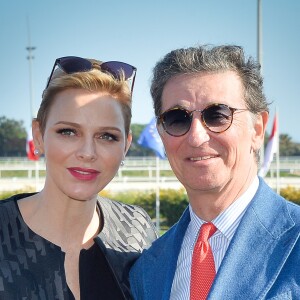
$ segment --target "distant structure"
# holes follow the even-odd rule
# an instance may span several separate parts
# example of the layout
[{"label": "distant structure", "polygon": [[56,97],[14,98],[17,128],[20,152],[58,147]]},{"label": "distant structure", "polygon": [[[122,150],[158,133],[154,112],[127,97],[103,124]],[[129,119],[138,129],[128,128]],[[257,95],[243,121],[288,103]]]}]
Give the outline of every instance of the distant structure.
[{"label": "distant structure", "polygon": [[28,54],[27,58],[29,62],[29,81],[30,99],[30,119],[31,121],[34,116],[34,112],[33,101],[34,97],[33,88],[32,66],[32,61],[34,58],[33,54],[32,52],[37,48],[32,46],[31,45],[31,38],[29,22],[28,17],[27,19],[28,37],[28,45],[26,48],[27,52],[28,50]]}]

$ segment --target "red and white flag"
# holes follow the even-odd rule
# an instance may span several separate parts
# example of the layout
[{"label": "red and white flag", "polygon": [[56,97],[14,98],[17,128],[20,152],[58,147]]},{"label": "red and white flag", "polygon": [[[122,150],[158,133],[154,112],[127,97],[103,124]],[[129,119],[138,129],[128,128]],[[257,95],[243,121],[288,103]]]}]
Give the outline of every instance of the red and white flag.
[{"label": "red and white flag", "polygon": [[267,145],[265,151],[264,161],[259,171],[258,175],[262,177],[263,177],[267,174],[270,167],[271,162],[273,161],[274,155],[278,150],[279,144],[278,125],[278,120],[277,113],[276,113],[274,118],[272,131]]},{"label": "red and white flag", "polygon": [[39,156],[36,156],[34,153],[35,148],[33,139],[32,134],[31,127],[29,131],[28,129],[27,135],[26,148],[27,156],[29,160],[37,161],[39,158]]}]

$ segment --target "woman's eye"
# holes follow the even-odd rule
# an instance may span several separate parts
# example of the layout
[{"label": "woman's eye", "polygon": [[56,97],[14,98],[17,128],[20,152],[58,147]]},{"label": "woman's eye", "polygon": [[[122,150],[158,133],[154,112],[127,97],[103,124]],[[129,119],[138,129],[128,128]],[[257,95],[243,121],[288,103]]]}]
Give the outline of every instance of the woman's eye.
[{"label": "woman's eye", "polygon": [[76,131],[74,129],[64,128],[62,129],[60,129],[56,132],[58,133],[65,136],[72,136],[76,135]]},{"label": "woman's eye", "polygon": [[111,141],[118,141],[118,140],[117,136],[113,135],[115,134],[105,133],[100,135],[100,139]]}]

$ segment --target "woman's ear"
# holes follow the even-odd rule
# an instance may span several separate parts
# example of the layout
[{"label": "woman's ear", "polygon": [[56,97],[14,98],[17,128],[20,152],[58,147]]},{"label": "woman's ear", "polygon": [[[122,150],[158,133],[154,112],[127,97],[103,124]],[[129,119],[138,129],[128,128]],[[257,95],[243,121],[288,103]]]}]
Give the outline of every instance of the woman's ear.
[{"label": "woman's ear", "polygon": [[35,147],[39,152],[39,156],[40,155],[44,153],[44,149],[43,136],[40,127],[39,123],[37,120],[33,120],[32,123],[32,134]]},{"label": "woman's ear", "polygon": [[130,131],[127,137],[125,148],[124,156],[126,155],[129,149],[132,142],[132,135],[131,131]]}]

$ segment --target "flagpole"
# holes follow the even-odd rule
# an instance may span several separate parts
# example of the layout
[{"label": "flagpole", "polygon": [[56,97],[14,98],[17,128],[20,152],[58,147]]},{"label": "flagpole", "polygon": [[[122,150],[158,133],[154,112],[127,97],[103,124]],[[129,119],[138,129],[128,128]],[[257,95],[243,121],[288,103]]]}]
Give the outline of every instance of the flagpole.
[{"label": "flagpole", "polygon": [[159,158],[160,157],[156,156],[156,228],[159,233],[160,229],[160,194],[159,196],[160,190],[159,186],[160,176]]},{"label": "flagpole", "polygon": [[155,152],[156,156],[156,198],[155,202],[156,210],[156,226],[158,233],[160,229],[160,193],[160,186],[159,188],[160,180],[160,169],[159,165],[160,161],[160,158],[164,159],[166,156],[164,150],[163,144],[159,135],[156,124],[156,117],[153,117],[150,122],[143,130],[137,142],[139,144],[144,147],[152,149]]},{"label": "flagpole", "polygon": [[279,150],[280,143],[279,134],[279,123],[278,112],[277,107],[275,111],[275,112],[277,120],[277,144],[276,161],[276,190],[279,195],[280,193],[280,166],[279,155],[280,157]]}]

